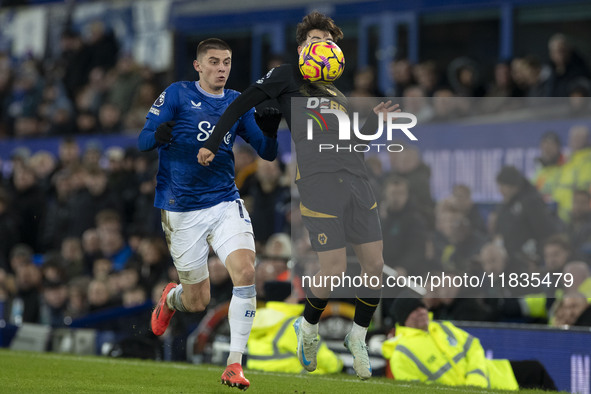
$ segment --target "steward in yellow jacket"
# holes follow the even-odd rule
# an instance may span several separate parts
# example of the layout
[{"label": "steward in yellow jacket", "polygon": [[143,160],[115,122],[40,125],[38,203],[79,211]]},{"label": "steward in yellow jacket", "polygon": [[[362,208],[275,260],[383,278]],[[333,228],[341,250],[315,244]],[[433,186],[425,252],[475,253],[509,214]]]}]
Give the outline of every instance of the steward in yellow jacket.
[{"label": "steward in yellow jacket", "polygon": [[[513,362],[502,359],[492,360],[485,357],[484,350],[478,339],[448,322],[430,322],[427,310],[421,300],[415,299],[398,298],[394,304],[395,318],[400,323],[396,328],[396,336],[384,342],[381,352],[389,362],[391,371],[395,379],[403,381],[416,381],[454,386],[471,386],[507,390],[517,390],[521,387],[534,388],[555,389],[554,383],[541,364],[537,361]],[[515,366],[528,371],[517,374],[514,371]],[[518,383],[516,375],[528,378]]]},{"label": "steward in yellow jacket", "polygon": [[[257,310],[253,325],[248,342],[248,349],[247,368],[265,371],[299,373],[304,371],[296,354],[297,346],[297,337],[292,326],[296,318],[303,313],[304,305],[270,301],[266,303],[265,307]],[[312,373],[317,374],[325,374],[341,372],[343,365],[342,360],[321,341],[317,357],[318,368]]]}]

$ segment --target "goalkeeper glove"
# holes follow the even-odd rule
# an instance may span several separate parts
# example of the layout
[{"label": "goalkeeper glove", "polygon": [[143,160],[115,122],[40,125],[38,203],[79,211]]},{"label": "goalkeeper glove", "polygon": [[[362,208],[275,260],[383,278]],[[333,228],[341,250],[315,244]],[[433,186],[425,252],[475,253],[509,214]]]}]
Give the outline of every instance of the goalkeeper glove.
[{"label": "goalkeeper glove", "polygon": [[259,127],[262,131],[265,136],[272,138],[276,138],[278,129],[282,116],[278,109],[271,107],[266,107],[260,112],[255,112],[255,119]]},{"label": "goalkeeper glove", "polygon": [[175,121],[168,121],[160,124],[156,130],[155,135],[155,139],[157,143],[162,144],[169,144],[172,140],[172,130],[176,123]]}]

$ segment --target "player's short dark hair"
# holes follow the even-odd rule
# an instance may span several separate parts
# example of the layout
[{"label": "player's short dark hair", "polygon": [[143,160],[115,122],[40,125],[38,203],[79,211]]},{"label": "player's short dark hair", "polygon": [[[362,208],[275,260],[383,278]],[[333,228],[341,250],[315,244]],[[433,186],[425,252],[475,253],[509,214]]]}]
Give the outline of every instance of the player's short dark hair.
[{"label": "player's short dark hair", "polygon": [[199,56],[205,54],[208,50],[212,49],[219,50],[225,50],[232,51],[229,45],[224,41],[218,38],[209,38],[200,42],[197,47],[196,54],[196,58],[199,58]]},{"label": "player's short dark hair", "polygon": [[334,43],[343,38],[343,32],[335,23],[332,18],[318,12],[314,11],[303,18],[301,22],[297,25],[296,32],[296,40],[299,45],[303,44],[307,39],[308,32],[315,29],[329,32],[332,36]]}]

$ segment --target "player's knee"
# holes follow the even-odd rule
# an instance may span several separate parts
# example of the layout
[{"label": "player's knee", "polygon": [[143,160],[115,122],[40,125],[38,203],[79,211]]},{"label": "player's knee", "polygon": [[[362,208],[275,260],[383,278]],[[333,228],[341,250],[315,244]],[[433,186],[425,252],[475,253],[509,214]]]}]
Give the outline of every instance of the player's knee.
[{"label": "player's knee", "polygon": [[368,274],[377,275],[381,274],[383,270],[384,262],[383,258],[382,258],[378,256],[379,257],[377,257],[366,262],[364,266],[365,270]]},{"label": "player's knee", "polygon": [[235,285],[245,286],[246,285],[250,285],[254,283],[255,273],[254,264],[244,264],[237,270],[236,281]]},{"label": "player's knee", "polygon": [[346,261],[339,261],[335,260],[327,264],[323,264],[322,270],[323,274],[331,276],[337,276],[346,271],[347,266]]},{"label": "player's knee", "polygon": [[186,302],[185,309],[186,307],[187,311],[192,313],[204,311],[209,303],[210,301],[210,295],[209,291],[205,292],[201,292],[201,294],[190,297]]}]

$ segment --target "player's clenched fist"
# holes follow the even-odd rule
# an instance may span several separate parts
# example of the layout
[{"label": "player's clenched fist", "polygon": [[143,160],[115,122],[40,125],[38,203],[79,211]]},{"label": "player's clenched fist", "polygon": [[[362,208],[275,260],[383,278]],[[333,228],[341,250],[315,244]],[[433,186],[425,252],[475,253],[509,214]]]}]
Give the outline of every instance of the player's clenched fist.
[{"label": "player's clenched fist", "polygon": [[155,139],[158,143],[163,145],[172,142],[172,134],[173,128],[177,122],[173,121],[168,121],[160,124],[156,130],[155,135]]},{"label": "player's clenched fist", "polygon": [[197,158],[199,163],[200,164],[204,166],[209,166],[209,165],[213,160],[215,156],[209,149],[205,148],[200,148]]}]

